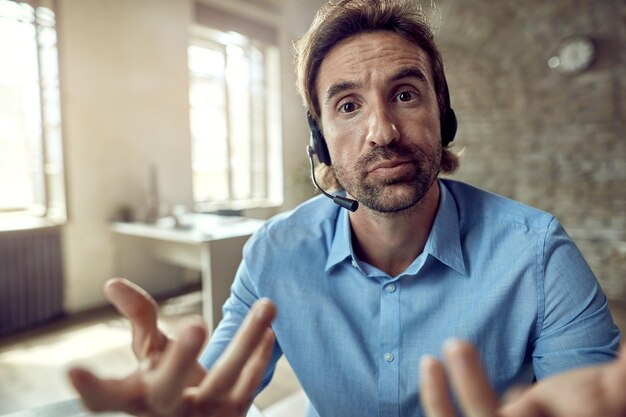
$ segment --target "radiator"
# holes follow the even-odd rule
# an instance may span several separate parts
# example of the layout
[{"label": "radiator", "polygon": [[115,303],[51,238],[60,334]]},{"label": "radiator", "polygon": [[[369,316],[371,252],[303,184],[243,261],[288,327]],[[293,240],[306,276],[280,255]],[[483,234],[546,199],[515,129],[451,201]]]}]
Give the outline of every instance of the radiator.
[{"label": "radiator", "polygon": [[55,227],[37,229],[0,232],[0,337],[33,327],[63,314],[63,283],[60,228]]}]

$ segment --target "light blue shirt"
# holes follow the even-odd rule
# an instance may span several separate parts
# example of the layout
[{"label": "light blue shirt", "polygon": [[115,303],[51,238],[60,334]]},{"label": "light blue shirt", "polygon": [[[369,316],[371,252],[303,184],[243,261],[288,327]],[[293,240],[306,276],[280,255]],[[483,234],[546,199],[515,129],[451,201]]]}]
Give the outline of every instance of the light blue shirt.
[{"label": "light blue shirt", "polygon": [[610,360],[616,356],[620,336],[610,314],[605,296],[577,248],[554,217],[546,213],[456,181],[440,180],[440,205],[424,250],[402,274],[393,277],[357,259],[353,250],[348,213],[324,197],[316,197],[292,211],[273,218],[249,240],[229,298],[224,307],[224,317],[199,361],[209,369],[232,337],[252,304],[261,297],[271,298],[278,307],[278,316],[273,325],[276,340],[274,355],[263,384],[269,383],[276,361],[284,353],[311,402],[307,416],[372,417],[421,416],[418,362],[424,353],[440,357],[442,345],[447,338],[462,338],[476,344],[498,393],[516,384],[526,384],[564,370]]}]

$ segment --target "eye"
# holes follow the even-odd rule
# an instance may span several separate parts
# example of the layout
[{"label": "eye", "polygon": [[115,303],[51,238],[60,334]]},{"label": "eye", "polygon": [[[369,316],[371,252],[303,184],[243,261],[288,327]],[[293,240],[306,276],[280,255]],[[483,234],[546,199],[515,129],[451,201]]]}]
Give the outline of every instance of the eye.
[{"label": "eye", "polygon": [[396,101],[404,102],[408,102],[413,100],[417,98],[417,94],[415,92],[406,90],[407,91],[402,91],[397,94],[394,98]]},{"label": "eye", "polygon": [[353,102],[343,102],[339,107],[339,111],[342,113],[349,113],[353,112],[357,109],[357,105]]}]

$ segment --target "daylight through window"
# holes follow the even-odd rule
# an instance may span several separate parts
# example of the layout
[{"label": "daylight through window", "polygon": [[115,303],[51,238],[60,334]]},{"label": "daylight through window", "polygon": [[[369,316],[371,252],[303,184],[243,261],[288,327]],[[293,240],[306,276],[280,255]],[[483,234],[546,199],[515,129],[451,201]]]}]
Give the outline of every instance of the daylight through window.
[{"label": "daylight through window", "polygon": [[61,127],[59,81],[55,16],[50,2],[20,2],[0,0],[0,56],[0,144],[0,213],[20,212],[62,219],[65,215],[63,180],[63,162],[61,142]]},{"label": "daylight through window", "polygon": [[282,176],[280,150],[280,104],[278,47],[233,31],[226,32],[202,26],[193,27],[188,54],[188,62],[190,74],[190,108],[192,143],[192,162],[194,198],[200,210],[227,209],[239,209],[280,204],[282,197]]}]

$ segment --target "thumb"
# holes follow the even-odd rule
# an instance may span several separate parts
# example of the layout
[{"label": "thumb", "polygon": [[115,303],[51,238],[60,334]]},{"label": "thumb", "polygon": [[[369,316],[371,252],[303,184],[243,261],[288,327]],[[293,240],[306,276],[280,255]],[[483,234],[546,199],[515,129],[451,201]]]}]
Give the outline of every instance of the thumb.
[{"label": "thumb", "polygon": [[527,397],[523,396],[514,401],[506,404],[501,407],[498,414],[499,417],[526,417],[530,416],[537,417],[549,417],[548,413],[543,405],[530,396]]},{"label": "thumb", "polygon": [[138,358],[143,359],[154,351],[162,351],[167,343],[167,337],[157,328],[158,306],[155,300],[142,288],[123,278],[115,278],[105,282],[104,291],[106,296],[119,312],[131,322],[133,333],[133,350]]}]

